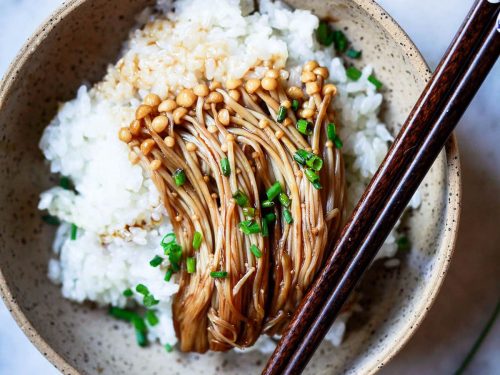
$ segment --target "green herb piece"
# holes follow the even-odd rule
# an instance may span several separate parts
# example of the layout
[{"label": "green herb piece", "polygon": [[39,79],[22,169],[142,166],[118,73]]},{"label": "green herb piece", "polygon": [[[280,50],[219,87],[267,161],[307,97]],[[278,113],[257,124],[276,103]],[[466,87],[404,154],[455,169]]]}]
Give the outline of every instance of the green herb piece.
[{"label": "green herb piece", "polygon": [[405,251],[410,250],[411,246],[411,244],[407,236],[400,236],[396,241],[396,245],[397,243],[398,250]]},{"label": "green herb piece", "polygon": [[305,165],[307,160],[310,156],[310,153],[302,149],[298,149],[295,153],[293,157],[296,162],[301,165]]},{"label": "green herb piece", "polygon": [[376,78],[372,75],[371,74],[368,78],[368,81],[372,83],[376,88],[378,90],[382,88],[383,84]]},{"label": "green herb piece", "polygon": [[252,244],[250,247],[250,250],[252,253],[256,258],[260,258],[262,257],[262,253],[258,247],[256,245]]},{"label": "green herb piece", "polygon": [[305,168],[304,173],[307,179],[311,182],[319,181],[319,177],[317,173],[312,169],[308,168]]},{"label": "green herb piece", "polygon": [[335,140],[336,136],[336,127],[334,123],[329,123],[327,126],[327,138],[333,142]]},{"label": "green herb piece", "polygon": [[265,220],[266,218],[267,223],[271,223],[275,221],[276,219],[276,215],[273,213],[269,213],[265,215]]},{"label": "green herb piece", "polygon": [[161,242],[161,246],[165,248],[168,245],[172,243],[175,243],[176,239],[176,237],[174,233],[167,233],[163,238]]},{"label": "green herb piece", "polygon": [[43,215],[42,218],[42,220],[46,223],[50,225],[60,225],[61,222],[60,221],[57,217],[50,215]]},{"label": "green herb piece", "polygon": [[239,227],[242,232],[247,235],[254,234],[256,234],[260,232],[260,228],[258,223],[256,221],[252,220],[246,220],[239,223]]},{"label": "green herb piece", "polygon": [[330,46],[334,41],[334,32],[330,25],[326,22],[324,21],[320,21],[318,28],[316,30],[316,38],[319,43],[324,46]]},{"label": "green herb piece", "polygon": [[225,158],[221,159],[221,167],[223,175],[227,177],[230,176],[231,172],[230,162],[229,162],[228,158]]},{"label": "green herb piece", "polygon": [[323,165],[323,160],[315,154],[311,153],[310,157],[306,160],[306,165],[313,169],[313,170],[317,171],[321,170],[321,169]]},{"label": "green herb piece", "polygon": [[348,78],[354,81],[357,81],[362,76],[362,72],[360,70],[353,66],[351,66],[346,70],[346,74]]},{"label": "green herb piece", "polygon": [[337,136],[334,141],[334,145],[335,143],[336,148],[341,149],[343,147],[343,143],[339,137]]},{"label": "green herb piece", "polygon": [[71,181],[68,177],[64,176],[61,176],[60,179],[59,184],[63,189],[70,190],[73,188],[73,185]]},{"label": "green herb piece", "polygon": [[243,214],[245,217],[252,218],[255,216],[255,208],[251,207],[244,207],[243,210]]},{"label": "green herb piece", "polygon": [[146,321],[152,326],[156,326],[159,322],[159,319],[156,314],[153,310],[147,310],[145,316]]},{"label": "green herb piece", "polygon": [[289,224],[293,223],[293,218],[291,212],[287,209],[286,208],[283,212],[283,216],[285,221]]},{"label": "green herb piece", "polygon": [[287,194],[284,193],[280,193],[279,198],[280,203],[285,207],[289,207],[291,203],[290,199]]},{"label": "green herb piece", "polygon": [[214,278],[226,278],[228,276],[228,272],[224,271],[212,271],[211,273],[210,271],[210,276]]},{"label": "green herb piece", "polygon": [[296,127],[299,132],[305,135],[311,135],[312,133],[312,123],[304,119],[299,119],[296,124]]},{"label": "green herb piece", "polygon": [[314,181],[316,182],[312,182],[313,187],[318,190],[321,190],[322,188],[322,186],[319,181]]},{"label": "green herb piece", "polygon": [[297,99],[293,99],[292,102],[291,107],[294,112],[296,112],[299,108],[300,104],[298,100]]},{"label": "green herb piece", "polygon": [[110,305],[108,312],[109,314],[115,318],[126,321],[131,322],[137,315],[135,312],[125,309],[117,307],[111,306]]},{"label": "green herb piece", "polygon": [[153,306],[157,305],[159,302],[159,300],[156,300],[152,294],[148,294],[143,297],[143,303],[145,307],[150,308]]},{"label": "green herb piece", "polygon": [[194,234],[192,243],[193,249],[197,250],[200,248],[203,238],[202,234],[201,233],[196,231]]},{"label": "green herb piece", "polygon": [[267,237],[269,236],[269,232],[268,223],[265,217],[261,219],[261,233],[263,237]]},{"label": "green herb piece", "polygon": [[280,183],[279,182],[275,182],[266,192],[266,193],[268,200],[272,201],[273,200],[282,192],[282,188]]},{"label": "green herb piece", "polygon": [[360,58],[362,54],[362,52],[351,48],[346,51],[346,54],[349,58],[356,59]]},{"label": "green herb piece", "polygon": [[76,240],[77,238],[78,227],[73,223],[71,224],[70,239],[72,240]]},{"label": "green herb piece", "polygon": [[145,296],[148,295],[149,295],[149,289],[143,284],[138,284],[136,287],[136,291],[140,294]]},{"label": "green herb piece", "polygon": [[348,41],[344,33],[340,30],[337,30],[333,32],[334,45],[336,50],[337,51],[341,53],[342,53],[346,51],[348,45]]},{"label": "green herb piece", "polygon": [[168,282],[170,281],[172,276],[174,272],[171,267],[169,267],[166,272],[164,279],[167,283]]},{"label": "green herb piece", "polygon": [[262,202],[262,207],[265,208],[269,208],[274,207],[275,203],[274,202],[269,200],[266,200]]},{"label": "green herb piece", "polygon": [[167,353],[171,353],[173,351],[173,347],[172,345],[167,343],[164,347]]},{"label": "green herb piece", "polygon": [[148,263],[153,267],[157,267],[162,263],[164,259],[161,257],[157,255]]},{"label": "green herb piece", "polygon": [[128,289],[124,290],[122,294],[126,297],[128,298],[129,297],[133,296],[133,292],[130,288],[126,288]]},{"label": "green herb piece", "polygon": [[134,325],[136,336],[136,340],[138,345],[142,347],[146,346],[147,344],[147,338],[146,334],[147,332],[147,328],[145,324],[143,319],[137,316],[131,321]]},{"label": "green herb piece", "polygon": [[186,180],[186,175],[183,169],[180,168],[175,170],[172,177],[173,177],[174,181],[177,186],[181,186],[185,184]]},{"label": "green herb piece", "polygon": [[248,204],[249,199],[246,195],[246,194],[239,190],[237,190],[233,195],[233,197],[238,205],[238,206],[243,207],[247,206]]},{"label": "green herb piece", "polygon": [[187,257],[186,260],[187,272],[191,274],[191,273],[195,273],[196,269],[196,258],[192,257]]},{"label": "green herb piece", "polygon": [[287,108],[283,106],[280,106],[278,110],[277,117],[277,121],[280,122],[280,123],[284,121],[287,115]]}]

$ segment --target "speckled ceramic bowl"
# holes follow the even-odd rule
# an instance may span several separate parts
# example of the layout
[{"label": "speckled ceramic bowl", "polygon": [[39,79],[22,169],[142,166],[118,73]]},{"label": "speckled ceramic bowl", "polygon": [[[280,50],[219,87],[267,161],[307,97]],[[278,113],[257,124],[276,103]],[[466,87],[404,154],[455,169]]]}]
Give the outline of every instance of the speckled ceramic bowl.
[{"label": "speckled ceramic bowl", "polygon": [[[65,374],[160,374],[166,371],[170,374],[257,374],[267,359],[259,354],[220,354],[192,355],[173,353],[167,355],[161,345],[142,350],[136,346],[131,329],[89,305],[77,305],[63,299],[59,289],[47,280],[46,269],[54,234],[53,229],[42,223],[37,207],[39,193],[54,183],[37,145],[43,128],[56,112],[58,102],[70,99],[83,81],[95,82],[103,76],[107,63],[115,61],[123,41],[134,22],[134,18],[151,0],[74,0],[67,3],[51,17],[23,49],[11,67],[0,88],[0,289],[9,309],[25,333],[45,356]],[[349,323],[345,343],[338,350],[324,343],[305,372],[311,374],[330,374],[334,373],[369,374],[383,366],[406,342],[418,326],[435,297],[444,277],[454,245],[459,214],[460,192],[460,170],[456,142],[452,139],[433,167],[422,186],[423,205],[408,221],[414,250],[401,256],[402,267],[389,270],[377,264],[373,267],[361,285],[363,312],[357,314]],[[396,129],[401,125],[429,77],[430,73],[419,52],[401,29],[383,10],[370,0],[290,1],[291,6],[311,9],[320,16],[333,16],[355,45],[363,49],[363,60],[374,65],[377,76],[384,82],[385,104],[383,114],[386,122]]]}]

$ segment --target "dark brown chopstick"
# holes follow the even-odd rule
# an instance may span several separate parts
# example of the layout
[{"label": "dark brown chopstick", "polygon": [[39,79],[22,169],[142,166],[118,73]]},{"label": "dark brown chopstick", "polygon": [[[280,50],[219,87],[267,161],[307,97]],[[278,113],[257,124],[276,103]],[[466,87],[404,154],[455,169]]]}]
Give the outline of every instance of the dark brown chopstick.
[{"label": "dark brown chopstick", "polygon": [[500,50],[500,37],[495,24],[500,6],[483,0],[477,1],[409,117],[404,126],[345,227],[326,265],[299,307],[265,369],[263,374],[297,374],[303,369],[328,330],[346,299],[368,266],[442,148],[460,118],[498,57]]}]

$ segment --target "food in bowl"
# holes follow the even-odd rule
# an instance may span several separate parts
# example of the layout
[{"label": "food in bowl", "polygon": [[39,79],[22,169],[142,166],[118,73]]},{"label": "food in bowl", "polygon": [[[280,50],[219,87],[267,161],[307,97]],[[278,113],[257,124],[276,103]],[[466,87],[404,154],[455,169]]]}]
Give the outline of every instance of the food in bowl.
[{"label": "food in bowl", "polygon": [[[369,65],[358,71],[354,66],[361,53],[349,44],[345,35],[307,11],[289,9],[281,3],[261,2],[259,11],[244,16],[237,1],[180,0],[173,3],[163,2],[141,14],[117,63],[109,67],[103,80],[92,86],[82,85],[75,99],[63,104],[39,143],[54,173],[61,174],[61,184],[41,194],[39,208],[50,212],[46,220],[59,225],[54,243],[54,257],[49,264],[49,278],[61,285],[63,296],[77,302],[92,301],[108,308],[112,316],[132,322],[140,346],[157,340],[169,350],[204,352],[252,348],[268,351],[273,345],[272,338],[281,333],[327,255],[327,244],[335,241],[345,213],[350,211],[387,151],[392,135],[377,115],[384,96]],[[334,344],[340,344],[348,318],[357,305],[353,299],[326,337]],[[396,254],[398,233],[392,232],[378,256],[390,258]]]}]

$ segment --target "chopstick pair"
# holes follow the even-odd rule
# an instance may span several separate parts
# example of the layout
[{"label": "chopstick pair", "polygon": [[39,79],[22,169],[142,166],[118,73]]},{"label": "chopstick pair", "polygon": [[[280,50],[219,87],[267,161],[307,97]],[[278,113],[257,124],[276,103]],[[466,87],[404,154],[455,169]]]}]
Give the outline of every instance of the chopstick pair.
[{"label": "chopstick pair", "polygon": [[500,36],[496,24],[500,5],[490,3],[486,0],[477,0],[449,48],[390,149],[387,155],[344,228],[328,260],[296,312],[262,374],[296,374],[302,371],[339,313],[342,306],[383,243],[451,134],[457,123],[500,54]]}]

